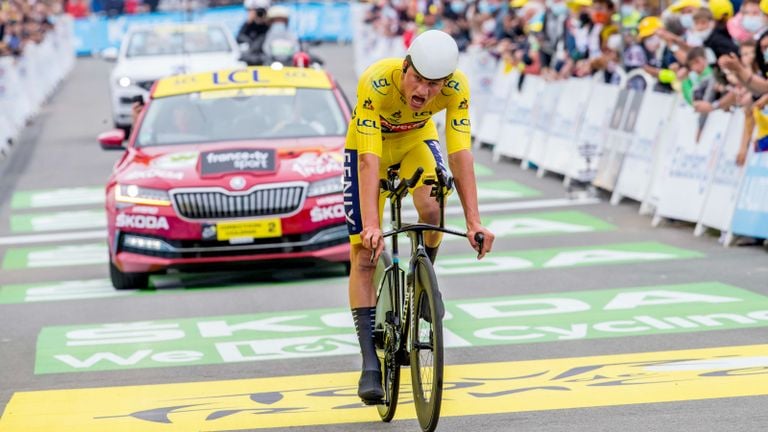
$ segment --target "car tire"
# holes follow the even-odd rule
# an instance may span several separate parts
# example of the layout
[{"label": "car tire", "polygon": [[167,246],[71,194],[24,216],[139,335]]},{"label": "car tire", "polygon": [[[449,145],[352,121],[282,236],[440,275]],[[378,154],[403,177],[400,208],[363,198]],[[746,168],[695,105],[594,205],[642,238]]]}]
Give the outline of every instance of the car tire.
[{"label": "car tire", "polygon": [[114,288],[118,290],[133,289],[144,289],[148,288],[149,278],[149,273],[126,273],[119,270],[115,264],[110,261],[109,268],[111,281]]}]

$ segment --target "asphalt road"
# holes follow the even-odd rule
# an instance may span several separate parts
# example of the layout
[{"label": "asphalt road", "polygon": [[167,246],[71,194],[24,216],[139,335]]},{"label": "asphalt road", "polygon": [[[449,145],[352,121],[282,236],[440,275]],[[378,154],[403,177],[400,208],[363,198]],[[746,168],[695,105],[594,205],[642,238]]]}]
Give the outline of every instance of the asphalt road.
[{"label": "asphalt road", "polygon": [[[71,75],[0,165],[0,408],[0,431],[229,431],[240,430],[375,431],[418,430],[404,385],[403,403],[393,424],[380,423],[374,409],[360,406],[353,395],[359,361],[353,329],[349,327],[345,280],[341,268],[268,270],[234,274],[172,275],[153,279],[156,291],[118,295],[108,285],[100,190],[120,152],[102,152],[94,137],[109,127],[107,76],[110,65],[96,59],[80,59]],[[439,430],[537,431],[763,431],[768,423],[768,332],[768,261],[762,246],[723,248],[714,234],[694,238],[691,225],[667,222],[655,229],[632,201],[613,206],[604,201],[568,200],[559,178],[540,178],[509,163],[494,164],[487,149],[476,150],[484,220],[500,235],[486,263],[473,262],[468,246],[460,241],[445,242],[438,260],[438,277],[449,314],[445,402]],[[324,46],[317,50],[351,97],[355,88],[350,47]],[[40,192],[62,189],[61,193],[40,197]]]}]

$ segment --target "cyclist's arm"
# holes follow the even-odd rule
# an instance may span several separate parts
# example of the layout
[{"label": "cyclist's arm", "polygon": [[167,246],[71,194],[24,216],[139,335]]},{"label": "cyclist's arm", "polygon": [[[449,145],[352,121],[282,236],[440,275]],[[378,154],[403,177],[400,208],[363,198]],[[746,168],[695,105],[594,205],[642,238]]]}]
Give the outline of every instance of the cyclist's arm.
[{"label": "cyclist's arm", "polygon": [[358,88],[358,99],[353,118],[358,155],[358,173],[360,200],[360,207],[363,226],[361,237],[364,247],[374,249],[376,257],[383,247],[381,236],[379,216],[379,162],[382,150],[382,141],[380,119],[379,114],[380,100],[370,86],[369,80],[363,77]]}]

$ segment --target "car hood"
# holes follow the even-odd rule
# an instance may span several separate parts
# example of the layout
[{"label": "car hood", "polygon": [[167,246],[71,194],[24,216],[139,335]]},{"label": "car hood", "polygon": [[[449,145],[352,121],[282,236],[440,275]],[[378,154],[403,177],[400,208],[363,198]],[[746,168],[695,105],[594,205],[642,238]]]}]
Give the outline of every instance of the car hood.
[{"label": "car hood", "polygon": [[244,66],[238,59],[239,53],[210,53],[206,54],[161,56],[141,57],[133,59],[129,58],[121,60],[112,72],[113,78],[125,76],[135,80],[152,80],[171,75],[202,72]]},{"label": "car hood", "polygon": [[200,187],[221,187],[228,190],[237,191],[247,190],[257,185],[267,183],[301,181],[307,182],[342,174],[344,137],[246,141],[150,147],[130,149],[125,161],[115,176],[117,183],[164,189]]}]

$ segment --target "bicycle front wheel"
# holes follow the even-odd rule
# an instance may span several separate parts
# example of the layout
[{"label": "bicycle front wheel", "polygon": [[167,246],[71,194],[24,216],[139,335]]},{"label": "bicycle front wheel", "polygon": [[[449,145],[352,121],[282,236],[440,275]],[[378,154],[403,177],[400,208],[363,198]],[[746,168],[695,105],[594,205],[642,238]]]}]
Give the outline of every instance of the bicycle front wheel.
[{"label": "bicycle front wheel", "polygon": [[417,416],[422,430],[426,432],[433,432],[437,426],[441,407],[443,380],[443,346],[442,317],[443,305],[438,303],[442,301],[437,291],[438,287],[432,264],[426,256],[419,256],[415,262],[412,311],[411,315],[412,319],[410,330],[410,360],[413,394]]},{"label": "bicycle front wheel", "polygon": [[390,268],[392,260],[386,252],[381,255],[374,277],[374,282],[378,288],[377,297],[375,332],[379,335],[377,345],[377,355],[379,359],[383,380],[382,384],[385,395],[383,403],[376,406],[382,421],[389,422],[394,418],[398,402],[401,367],[396,358],[396,353],[399,347],[399,338],[393,323],[396,312],[392,303],[392,292],[397,287],[393,277],[397,277],[399,269]]}]

